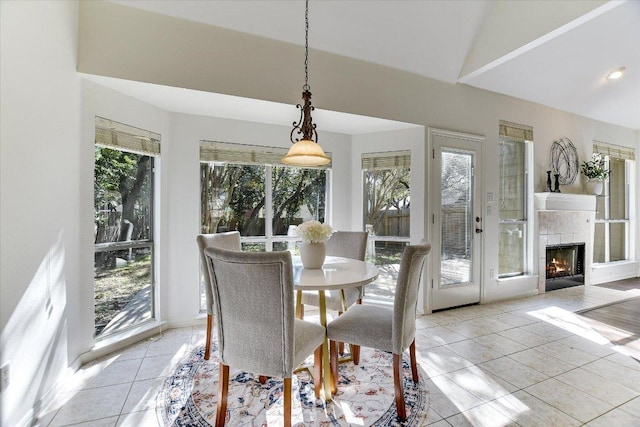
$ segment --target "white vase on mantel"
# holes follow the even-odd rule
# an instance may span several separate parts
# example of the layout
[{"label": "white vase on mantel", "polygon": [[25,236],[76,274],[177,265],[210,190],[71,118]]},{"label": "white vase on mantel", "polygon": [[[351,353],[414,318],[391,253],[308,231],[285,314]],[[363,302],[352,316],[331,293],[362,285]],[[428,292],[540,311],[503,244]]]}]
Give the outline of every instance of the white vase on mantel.
[{"label": "white vase on mantel", "polygon": [[596,195],[597,196],[602,194],[604,186],[604,182],[597,180],[590,180],[586,182],[586,189],[588,194]]},{"label": "white vase on mantel", "polygon": [[325,260],[326,254],[325,242],[309,242],[311,243],[302,242],[300,245],[300,255],[302,264],[305,269],[318,269],[322,268]]}]

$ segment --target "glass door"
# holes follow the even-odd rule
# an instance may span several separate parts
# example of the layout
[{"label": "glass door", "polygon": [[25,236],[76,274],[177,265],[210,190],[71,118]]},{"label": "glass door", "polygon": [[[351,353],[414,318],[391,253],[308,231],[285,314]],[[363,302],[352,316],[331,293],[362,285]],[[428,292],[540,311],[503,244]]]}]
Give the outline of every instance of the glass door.
[{"label": "glass door", "polygon": [[431,302],[431,309],[435,310],[465,305],[480,302],[480,280],[482,224],[479,181],[476,177],[480,177],[481,138],[452,133],[432,133],[433,149],[432,155],[433,171],[431,187],[433,196],[432,204],[434,208],[432,214],[433,253],[440,256],[433,256],[433,267]]}]

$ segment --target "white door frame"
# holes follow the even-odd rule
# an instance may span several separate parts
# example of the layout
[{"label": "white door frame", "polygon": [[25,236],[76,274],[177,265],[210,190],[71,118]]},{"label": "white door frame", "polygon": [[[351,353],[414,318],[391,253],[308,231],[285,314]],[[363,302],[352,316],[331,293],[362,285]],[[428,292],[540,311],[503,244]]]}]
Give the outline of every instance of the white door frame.
[{"label": "white door frame", "polygon": [[[434,221],[435,216],[440,214],[436,211],[441,203],[441,189],[435,184],[441,181],[435,174],[442,172],[435,167],[435,146],[434,139],[438,136],[452,139],[462,143],[466,142],[477,144],[474,177],[474,216],[480,216],[484,221],[483,210],[483,201],[484,187],[482,167],[482,144],[485,140],[484,136],[433,128],[428,128],[428,146],[427,157],[429,168],[428,181],[426,186],[431,196],[427,198],[429,207],[425,221],[431,237],[433,246],[429,263],[429,270],[425,290],[427,290],[427,303],[425,309],[425,313],[431,313],[433,309],[433,288],[439,280],[440,272],[435,270],[439,268],[441,247],[440,236],[440,229],[436,229],[435,225],[440,226],[440,221]],[[483,276],[484,240],[481,233],[474,236],[474,251],[473,258],[476,268],[475,277],[479,284],[478,302],[480,302],[484,287]]]}]

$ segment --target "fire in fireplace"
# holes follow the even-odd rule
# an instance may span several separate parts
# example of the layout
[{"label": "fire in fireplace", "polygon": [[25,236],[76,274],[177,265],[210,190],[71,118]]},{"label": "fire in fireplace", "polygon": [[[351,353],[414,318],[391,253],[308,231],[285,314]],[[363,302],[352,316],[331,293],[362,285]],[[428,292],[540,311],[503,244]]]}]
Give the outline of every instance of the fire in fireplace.
[{"label": "fire in fireplace", "polygon": [[585,245],[584,243],[573,244],[552,246],[546,246],[546,276],[545,289],[548,291],[584,284],[584,267]]}]

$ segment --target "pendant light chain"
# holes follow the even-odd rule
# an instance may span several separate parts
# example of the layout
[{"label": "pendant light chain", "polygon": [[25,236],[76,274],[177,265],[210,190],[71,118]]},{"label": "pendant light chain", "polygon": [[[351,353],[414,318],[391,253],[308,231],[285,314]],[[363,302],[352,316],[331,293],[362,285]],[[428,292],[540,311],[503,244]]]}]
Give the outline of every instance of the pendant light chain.
[{"label": "pendant light chain", "polygon": [[309,0],[306,0],[305,21],[305,83],[302,89],[306,91],[310,90],[310,87],[308,83],[308,37],[309,29],[308,10]]},{"label": "pendant light chain", "polygon": [[308,66],[309,6],[309,0],[306,0],[305,19],[305,83],[303,87],[302,97],[303,103],[295,105],[300,111],[300,117],[299,121],[293,122],[293,127],[290,134],[290,139],[293,144],[287,154],[282,160],[283,163],[288,165],[306,167],[323,166],[331,163],[331,158],[327,156],[322,148],[318,143],[318,135],[315,124],[311,116],[314,107],[311,102],[311,96],[310,87],[308,83]]}]

